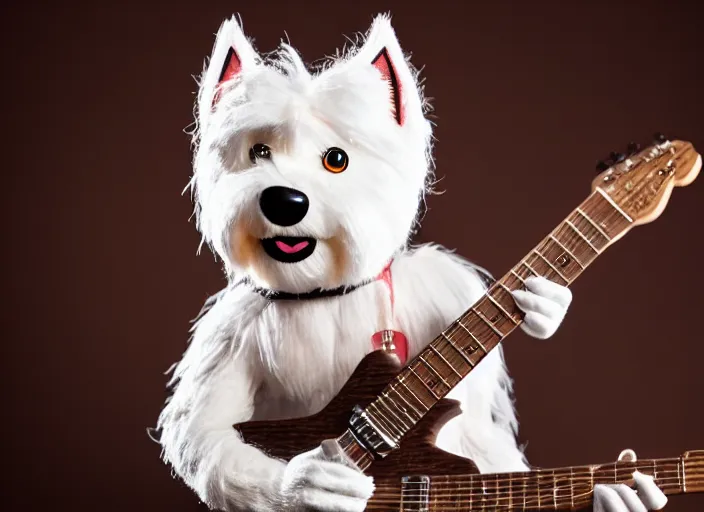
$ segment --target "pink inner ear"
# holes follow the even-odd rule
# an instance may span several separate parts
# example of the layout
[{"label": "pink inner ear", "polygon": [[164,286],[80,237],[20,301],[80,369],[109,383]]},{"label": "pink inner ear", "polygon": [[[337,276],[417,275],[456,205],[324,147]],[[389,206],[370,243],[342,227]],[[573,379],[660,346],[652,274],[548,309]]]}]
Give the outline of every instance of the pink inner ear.
[{"label": "pink inner ear", "polygon": [[235,50],[231,47],[228,52],[221,71],[212,104],[214,106],[219,101],[220,93],[220,88],[222,84],[233,79],[241,70],[241,61]]},{"label": "pink inner ear", "polygon": [[382,76],[388,83],[391,91],[392,111],[399,125],[403,125],[405,118],[405,114],[402,101],[402,85],[399,81],[393,64],[386,48],[383,48],[379,54],[372,60],[372,65],[381,72]]}]

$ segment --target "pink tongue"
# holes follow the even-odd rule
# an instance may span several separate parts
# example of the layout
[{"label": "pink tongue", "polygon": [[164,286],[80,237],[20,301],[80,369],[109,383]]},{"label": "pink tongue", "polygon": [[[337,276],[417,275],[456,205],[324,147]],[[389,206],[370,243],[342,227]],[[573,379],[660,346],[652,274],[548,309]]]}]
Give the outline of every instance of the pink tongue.
[{"label": "pink tongue", "polygon": [[299,251],[308,246],[309,242],[305,241],[300,242],[292,247],[288,245],[281,241],[275,241],[277,247],[283,252],[289,254],[295,253]]}]

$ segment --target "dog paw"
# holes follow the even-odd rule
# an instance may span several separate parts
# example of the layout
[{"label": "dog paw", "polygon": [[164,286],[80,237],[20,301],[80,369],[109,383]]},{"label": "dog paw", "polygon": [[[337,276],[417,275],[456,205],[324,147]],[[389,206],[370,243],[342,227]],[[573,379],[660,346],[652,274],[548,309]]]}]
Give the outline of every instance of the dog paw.
[{"label": "dog paw", "polygon": [[562,322],[572,299],[572,294],[569,288],[553,282],[543,277],[533,277],[526,278],[525,283],[526,290],[514,290],[512,294],[517,305],[525,314],[524,321],[521,327],[530,336],[540,339],[546,339],[554,334]]}]

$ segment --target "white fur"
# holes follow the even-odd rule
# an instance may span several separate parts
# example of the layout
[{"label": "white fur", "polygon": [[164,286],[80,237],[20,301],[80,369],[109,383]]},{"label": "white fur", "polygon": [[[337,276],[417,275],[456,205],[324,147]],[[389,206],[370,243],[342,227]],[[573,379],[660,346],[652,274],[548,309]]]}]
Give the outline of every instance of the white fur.
[{"label": "white fur", "polygon": [[[206,241],[223,261],[230,284],[214,298],[194,328],[192,340],[172,378],[173,393],[161,413],[158,424],[164,459],[173,465],[175,471],[210,507],[227,510],[362,510],[374,487],[371,479],[328,457],[320,448],[298,456],[286,465],[243,443],[231,426],[244,421],[298,417],[317,413],[335,396],[362,358],[371,351],[371,334],[387,326],[381,312],[389,309],[385,286],[379,280],[340,297],[303,301],[269,301],[253,291],[249,283],[290,293],[355,284],[373,277],[393,258],[392,270],[395,298],[395,325],[408,336],[411,358],[483,294],[484,286],[475,266],[436,245],[407,249],[408,238],[432,173],[431,128],[423,113],[425,104],[413,70],[406,60],[387,17],[378,17],[361,45],[311,73],[293,49],[285,45],[268,59],[260,58],[233,18],[221,26],[199,93],[193,181],[198,227]],[[515,439],[517,426],[511,386],[500,347],[492,352],[449,396],[462,402],[463,413],[440,432],[438,446],[473,459],[482,472],[521,471],[528,467]],[[557,329],[572,298],[568,290],[543,280],[532,280],[526,292],[517,296],[527,314],[527,332],[545,338]],[[276,185],[298,188],[310,198],[309,212],[299,224],[285,228],[269,223],[259,209],[258,197],[265,188]],[[265,254],[258,240],[274,236],[309,236],[318,240],[314,254],[297,264],[279,263]],[[388,50],[402,86],[406,121],[400,127],[390,112],[389,87],[370,63],[384,46]],[[216,108],[211,108],[224,58],[232,45],[243,63],[240,75],[222,86]],[[337,175],[323,170],[320,157],[329,146],[341,147],[351,156],[348,170]],[[247,153],[255,142],[270,145],[273,158],[251,162]]]},{"label": "white fur", "polygon": [[644,512],[650,510],[659,510],[665,507],[668,500],[664,493],[658,488],[651,476],[636,471],[633,475],[637,491],[624,484],[610,485],[596,485],[594,491],[594,512]]}]

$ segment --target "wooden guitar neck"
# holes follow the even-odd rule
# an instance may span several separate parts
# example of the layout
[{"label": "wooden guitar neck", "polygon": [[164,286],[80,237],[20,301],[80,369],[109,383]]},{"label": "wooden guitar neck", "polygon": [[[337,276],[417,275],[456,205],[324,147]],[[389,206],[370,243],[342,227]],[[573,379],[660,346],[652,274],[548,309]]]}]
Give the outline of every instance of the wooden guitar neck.
[{"label": "wooden guitar neck", "polygon": [[[615,240],[629,228],[632,219],[600,192],[593,193],[512,269],[488,289],[485,295],[434,340],[394,378],[376,399],[365,408],[365,412],[373,423],[395,444],[440,400],[444,397],[493,349],[521,323],[523,317],[510,292],[522,288],[524,280],[530,276],[542,276],[567,287]],[[349,442],[348,435],[339,440],[345,446],[350,446],[352,453],[347,453],[363,467],[367,462],[366,458],[358,459],[360,455]]]},{"label": "wooden guitar neck", "polygon": [[[673,187],[690,183],[701,169],[701,158],[689,143],[677,141],[663,143],[643,151],[639,156],[605,172],[596,182],[592,194],[574,210],[512,269],[488,289],[485,295],[435,339],[388,384],[376,399],[353,416],[352,425],[358,434],[354,437],[349,430],[337,439],[347,454],[363,470],[377,457],[384,456],[399,445],[401,439],[493,349],[522,322],[523,317],[510,292],[522,288],[526,277],[541,276],[568,287],[605,249],[623,236],[634,226],[652,221],[661,213]],[[678,184],[675,168],[681,174]]]},{"label": "wooden guitar neck", "polygon": [[598,484],[622,484],[633,485],[632,473],[636,470],[653,477],[657,485],[668,495],[704,492],[704,450],[687,452],[676,458],[638,460],[633,462],[618,462],[607,464],[548,469],[536,469],[529,472],[494,474],[478,474],[404,477],[401,481],[380,480],[376,482],[376,491],[365,510],[372,511],[425,511],[430,512],[451,510],[461,512],[549,510],[580,510],[592,504],[594,486]]}]

